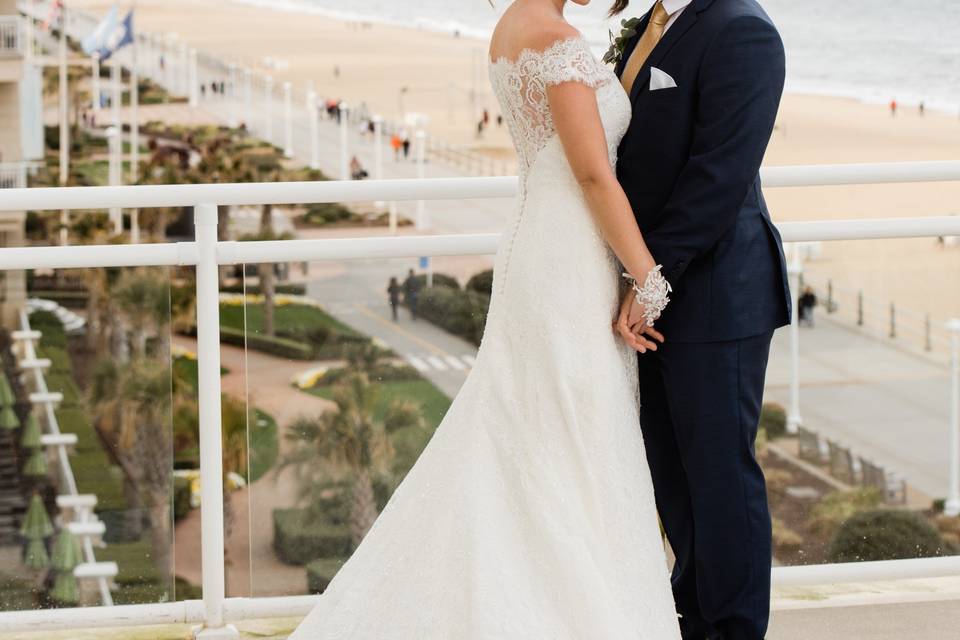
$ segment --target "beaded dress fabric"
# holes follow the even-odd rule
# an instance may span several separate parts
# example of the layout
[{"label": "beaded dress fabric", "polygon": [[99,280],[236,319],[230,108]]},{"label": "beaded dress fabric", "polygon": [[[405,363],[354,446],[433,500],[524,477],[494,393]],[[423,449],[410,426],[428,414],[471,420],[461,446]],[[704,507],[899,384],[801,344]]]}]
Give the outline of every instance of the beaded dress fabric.
[{"label": "beaded dress fabric", "polygon": [[476,363],[438,430],[352,558],[342,568],[292,639],[416,640],[589,639],[676,640],[680,637],[638,418],[636,357],[612,332],[620,281],[619,266],[597,229],[556,134],[547,99],[547,86],[570,81],[594,87],[612,161],[631,116],[630,103],[614,74],[593,56],[582,37],[558,41],[544,51],[525,51],[515,60],[499,59],[490,65],[491,79],[519,155],[521,188],[513,222],[506,229],[496,261],[491,307]]}]

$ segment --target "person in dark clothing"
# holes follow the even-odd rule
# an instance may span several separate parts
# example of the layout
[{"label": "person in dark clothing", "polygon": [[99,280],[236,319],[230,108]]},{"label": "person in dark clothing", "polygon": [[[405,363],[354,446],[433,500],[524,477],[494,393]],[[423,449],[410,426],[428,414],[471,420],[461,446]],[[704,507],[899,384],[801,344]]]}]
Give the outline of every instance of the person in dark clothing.
[{"label": "person in dark clothing", "polygon": [[389,302],[391,309],[393,322],[397,322],[399,320],[398,311],[398,307],[400,303],[401,288],[396,277],[391,277],[389,283],[387,290]]},{"label": "person in dark clothing", "polygon": [[815,293],[811,287],[806,286],[798,301],[798,318],[801,326],[814,327],[814,309],[818,302]]},{"label": "person in dark clothing", "polygon": [[411,269],[403,285],[405,302],[410,310],[412,320],[416,321],[417,317],[417,308],[420,290],[420,285],[416,277],[413,269]]}]

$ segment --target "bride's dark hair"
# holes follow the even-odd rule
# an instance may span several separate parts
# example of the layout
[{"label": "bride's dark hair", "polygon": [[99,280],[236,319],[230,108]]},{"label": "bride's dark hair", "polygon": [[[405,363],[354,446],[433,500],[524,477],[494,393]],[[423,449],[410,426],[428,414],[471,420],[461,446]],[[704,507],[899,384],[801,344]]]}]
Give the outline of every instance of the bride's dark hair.
[{"label": "bride's dark hair", "polygon": [[611,17],[619,14],[627,8],[629,4],[629,0],[616,0],[610,9],[609,14]]}]

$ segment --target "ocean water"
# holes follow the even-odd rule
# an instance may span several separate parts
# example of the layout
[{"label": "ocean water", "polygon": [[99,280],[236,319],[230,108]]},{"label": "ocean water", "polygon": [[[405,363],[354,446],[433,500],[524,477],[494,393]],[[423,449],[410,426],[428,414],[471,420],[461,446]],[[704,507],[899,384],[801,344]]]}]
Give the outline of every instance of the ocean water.
[{"label": "ocean water", "polygon": [[[788,54],[788,91],[853,97],[872,102],[886,102],[893,98],[906,105],[923,101],[931,108],[960,113],[960,0],[759,0],[780,28]],[[495,8],[486,0],[223,0],[238,1],[284,11],[319,13],[339,18],[404,25],[486,39],[509,0],[494,0]],[[599,54],[607,47],[609,30],[619,31],[618,21],[605,18],[610,0],[595,0],[585,7],[570,3],[566,15],[585,34]],[[625,16],[640,15],[652,4],[650,0],[635,0]]]}]

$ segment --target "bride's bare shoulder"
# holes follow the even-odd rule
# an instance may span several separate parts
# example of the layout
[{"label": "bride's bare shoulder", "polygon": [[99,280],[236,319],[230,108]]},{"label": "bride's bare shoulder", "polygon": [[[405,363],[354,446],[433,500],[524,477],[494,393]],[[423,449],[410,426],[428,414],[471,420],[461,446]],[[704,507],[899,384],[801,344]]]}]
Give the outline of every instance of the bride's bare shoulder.
[{"label": "bride's bare shoulder", "polygon": [[490,43],[490,55],[492,60],[503,59],[515,60],[524,51],[544,51],[557,42],[580,36],[580,32],[561,17],[555,16],[545,12],[513,6],[502,16],[495,29]]}]

